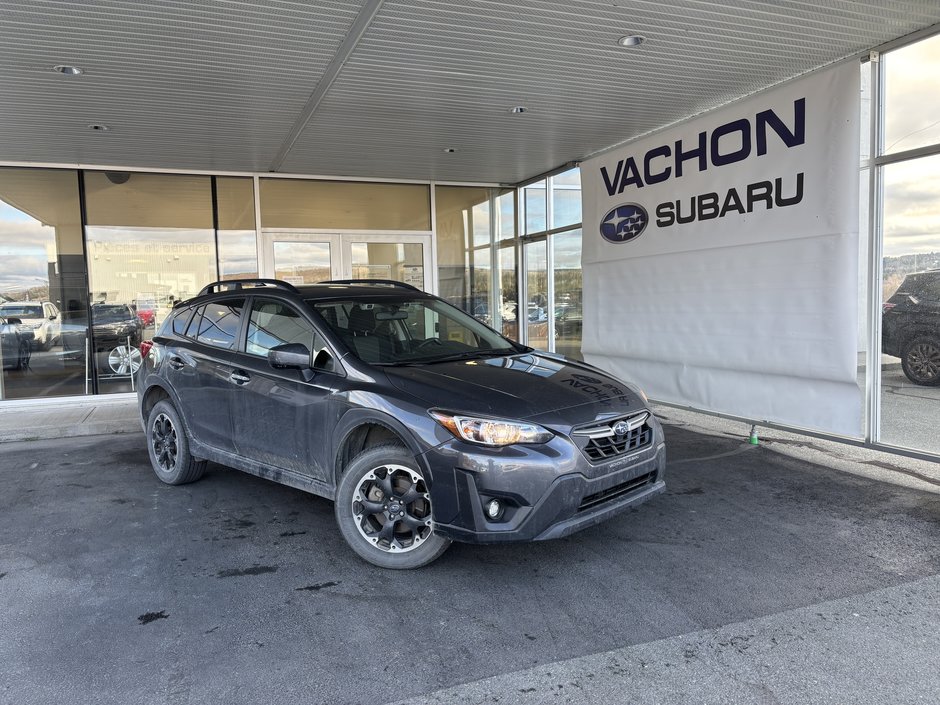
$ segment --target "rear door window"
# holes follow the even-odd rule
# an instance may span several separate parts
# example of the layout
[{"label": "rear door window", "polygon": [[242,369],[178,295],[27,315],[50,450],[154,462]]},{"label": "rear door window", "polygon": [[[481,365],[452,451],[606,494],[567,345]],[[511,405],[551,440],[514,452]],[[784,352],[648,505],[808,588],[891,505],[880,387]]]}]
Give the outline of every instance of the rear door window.
[{"label": "rear door window", "polygon": [[235,348],[240,322],[240,317],[244,304],[244,299],[233,299],[214,302],[205,305],[202,310],[202,317],[199,321],[196,336],[197,342],[221,349],[231,350]]}]

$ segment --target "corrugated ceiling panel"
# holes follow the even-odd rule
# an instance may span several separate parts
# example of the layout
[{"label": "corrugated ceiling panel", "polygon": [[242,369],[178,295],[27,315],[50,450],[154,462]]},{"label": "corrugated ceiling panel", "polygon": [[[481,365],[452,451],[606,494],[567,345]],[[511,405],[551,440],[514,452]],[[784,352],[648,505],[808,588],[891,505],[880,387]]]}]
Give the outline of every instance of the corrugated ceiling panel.
[{"label": "corrugated ceiling panel", "polygon": [[[346,174],[511,182],[523,179],[798,74],[940,21],[940,2],[705,2],[692,0],[607,2],[529,0],[524,2],[415,0],[386,3],[283,166],[288,171]],[[624,50],[615,43],[621,35],[637,33],[649,39],[640,49]],[[512,105],[526,105],[531,111],[518,117],[506,113]],[[445,146],[460,150],[452,155],[443,152]]]},{"label": "corrugated ceiling panel", "polygon": [[[45,2],[4,2],[0,10],[0,96],[0,159],[138,165],[169,168],[228,169],[266,169],[359,10],[360,2],[281,2],[161,1]],[[49,70],[56,64],[81,65],[88,73],[77,77],[65,77]],[[93,133],[86,128],[89,123],[105,123],[113,128],[108,133]]]},{"label": "corrugated ceiling panel", "polygon": [[[288,172],[400,178],[515,182],[835,60],[940,21],[938,0],[847,1],[575,0],[386,0],[279,170]],[[0,160],[120,164],[145,167],[264,171],[269,168],[364,4],[364,0],[330,2],[219,0],[98,1],[18,0],[0,3]],[[633,52],[618,47],[616,38],[633,32],[648,36],[648,42]],[[70,79],[50,71],[58,63],[82,65],[88,74]],[[106,123],[114,129],[104,134],[88,131],[89,123]],[[513,105],[526,105],[530,112],[517,117],[506,112]]]}]

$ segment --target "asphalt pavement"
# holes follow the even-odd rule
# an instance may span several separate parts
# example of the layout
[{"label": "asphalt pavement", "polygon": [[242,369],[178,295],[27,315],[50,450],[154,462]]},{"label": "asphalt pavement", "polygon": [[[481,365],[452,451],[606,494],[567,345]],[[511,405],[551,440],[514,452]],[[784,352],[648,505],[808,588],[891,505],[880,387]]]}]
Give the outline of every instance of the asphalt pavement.
[{"label": "asphalt pavement", "polygon": [[882,460],[836,457],[824,443],[772,433],[756,448],[719,429],[705,433],[685,414],[667,410],[668,493],[601,526],[555,542],[496,546],[454,545],[438,562],[420,571],[389,572],[364,564],[341,542],[328,501],[214,465],[198,483],[180,487],[162,486],[150,470],[141,433],[4,443],[0,450],[0,703],[39,703],[443,703],[933,703],[940,688],[936,654],[940,652],[940,481],[931,470],[892,468]]}]

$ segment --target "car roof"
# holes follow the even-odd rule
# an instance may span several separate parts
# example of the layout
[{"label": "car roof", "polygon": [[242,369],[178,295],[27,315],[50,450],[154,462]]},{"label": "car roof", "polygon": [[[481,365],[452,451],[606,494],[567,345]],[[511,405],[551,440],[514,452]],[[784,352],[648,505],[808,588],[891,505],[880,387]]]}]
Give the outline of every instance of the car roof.
[{"label": "car roof", "polygon": [[317,299],[328,300],[356,298],[390,298],[394,299],[409,298],[434,298],[429,294],[415,289],[385,285],[328,284],[321,284],[298,286],[297,290],[300,297],[306,299]]}]

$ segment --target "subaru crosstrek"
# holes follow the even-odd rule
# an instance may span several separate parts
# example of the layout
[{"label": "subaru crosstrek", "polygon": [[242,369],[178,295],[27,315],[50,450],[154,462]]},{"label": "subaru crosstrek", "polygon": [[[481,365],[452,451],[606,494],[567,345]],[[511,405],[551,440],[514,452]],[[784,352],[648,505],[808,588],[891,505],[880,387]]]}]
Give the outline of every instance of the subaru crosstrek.
[{"label": "subaru crosstrek", "polygon": [[351,548],[369,563],[388,568],[414,568],[435,560],[453,540],[477,543],[550,539],[565,536],[618,514],[664,490],[665,450],[662,430],[641,391],[589,365],[515,343],[441,299],[404,284],[372,280],[331,282],[297,288],[274,279],[216,282],[174,308],[150,344],[143,343],[144,361],[137,373],[139,404],[152,466],[160,480],[173,485],[198,480],[209,460],[331,499],[339,529]]},{"label": "subaru crosstrek", "polygon": [[883,305],[882,330],[882,350],[884,354],[900,357],[904,374],[912,382],[919,385],[932,386],[940,385],[940,270],[929,270],[907,275],[897,290]]}]

